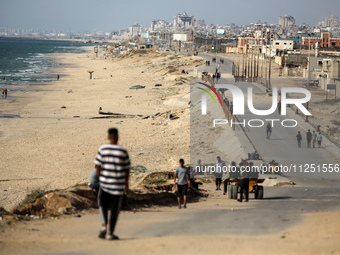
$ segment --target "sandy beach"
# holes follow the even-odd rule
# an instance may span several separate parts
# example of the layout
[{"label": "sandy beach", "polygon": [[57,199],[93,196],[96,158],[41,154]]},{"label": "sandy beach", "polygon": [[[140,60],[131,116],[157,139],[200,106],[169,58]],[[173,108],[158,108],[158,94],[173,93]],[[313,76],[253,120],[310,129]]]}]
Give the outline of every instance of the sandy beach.
[{"label": "sandy beach", "polygon": [[[43,188],[48,190],[64,188],[87,181],[90,172],[94,166],[93,160],[100,145],[107,142],[106,135],[108,127],[117,127],[120,131],[120,144],[128,149],[133,165],[142,165],[151,170],[172,170],[177,164],[178,158],[182,157],[189,161],[189,112],[188,108],[189,96],[189,75],[180,74],[181,69],[192,70],[202,61],[200,57],[189,56],[178,56],[172,53],[137,54],[132,57],[112,61],[101,55],[96,59],[91,46],[88,53],[80,54],[58,54],[58,61],[66,64],[65,68],[52,71],[61,76],[60,80],[47,85],[38,87],[41,91],[31,92],[17,92],[10,95],[14,100],[0,101],[0,114],[11,114],[20,116],[20,118],[12,119],[2,118],[0,124],[0,153],[1,163],[0,172],[1,186],[0,197],[1,205],[8,210],[13,209],[32,189]],[[161,117],[156,118],[90,119],[94,117],[104,117],[98,113],[100,107],[106,112],[143,115],[147,116],[168,111],[179,116],[177,120],[171,120]],[[169,73],[169,66],[179,66],[177,72]],[[128,89],[134,85],[144,85],[144,89]],[[94,71],[91,81],[88,71]],[[154,86],[162,83],[161,87]]]},{"label": "sandy beach", "polygon": [[[50,71],[60,75],[61,79],[45,86],[36,87],[40,91],[18,92],[9,95],[15,99],[0,101],[0,114],[11,114],[21,116],[13,119],[5,118],[0,120],[0,185],[0,206],[8,210],[12,209],[32,190],[40,188],[48,190],[67,188],[78,183],[86,183],[90,172],[94,166],[93,161],[99,146],[106,142],[106,132],[109,127],[117,127],[120,132],[120,144],[128,149],[133,166],[141,165],[150,170],[173,170],[177,165],[178,158],[183,158],[190,163],[190,123],[188,103],[190,99],[190,78],[195,75],[197,67],[204,62],[203,58],[184,54],[180,55],[169,52],[138,54],[114,60],[106,59],[102,53],[96,59],[91,46],[85,54],[60,54],[56,56],[60,62],[66,64],[64,68]],[[201,213],[208,209],[218,213],[236,213],[255,208],[255,203],[243,204],[227,199],[220,194],[216,194],[214,184],[209,183],[204,185],[211,196],[197,203],[189,204],[192,209],[179,214],[177,208],[169,206],[146,208],[121,213],[118,230],[123,237],[121,242],[104,242],[96,237],[99,223],[97,210],[81,212],[76,216],[67,216],[29,221],[16,221],[0,228],[0,251],[12,254],[58,254],[71,252],[82,254],[104,253],[111,254],[113,250],[121,254],[168,254],[180,251],[184,254],[232,253],[275,254],[336,254],[340,252],[338,241],[339,230],[338,211],[317,212],[313,209],[303,214],[300,208],[291,209],[301,213],[296,221],[278,217],[283,230],[275,229],[258,235],[244,234],[211,234],[207,235],[203,232],[193,234],[185,229],[181,229],[179,235],[155,235],[146,233],[144,237],[134,237],[133,230],[158,230],[158,224],[170,223],[185,217],[191,218],[191,213]],[[98,112],[100,107],[106,112],[135,115],[142,115],[129,118],[106,118]],[[168,119],[164,113],[168,111],[179,118]],[[276,213],[275,204],[267,213],[274,217]],[[129,89],[134,85],[143,85],[143,89]],[[249,224],[249,218],[236,219]],[[337,198],[335,194],[329,201],[334,204]],[[93,79],[89,79],[89,71],[94,71]],[[284,195],[273,193],[280,199],[285,199]],[[181,74],[182,69],[189,71],[189,74]],[[294,204],[300,201],[296,198],[291,198]],[[266,226],[261,226],[261,231],[266,230]]]}]

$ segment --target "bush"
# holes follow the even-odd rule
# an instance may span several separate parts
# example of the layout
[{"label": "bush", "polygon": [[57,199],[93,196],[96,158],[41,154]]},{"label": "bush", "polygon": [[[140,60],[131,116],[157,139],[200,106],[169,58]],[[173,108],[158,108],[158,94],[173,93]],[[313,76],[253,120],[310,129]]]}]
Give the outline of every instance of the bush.
[{"label": "bush", "polygon": [[23,200],[16,208],[18,210],[24,206],[25,204],[32,203],[36,202],[39,198],[43,197],[45,193],[45,189],[38,188],[38,189],[33,190],[31,193],[27,194],[25,198]]}]

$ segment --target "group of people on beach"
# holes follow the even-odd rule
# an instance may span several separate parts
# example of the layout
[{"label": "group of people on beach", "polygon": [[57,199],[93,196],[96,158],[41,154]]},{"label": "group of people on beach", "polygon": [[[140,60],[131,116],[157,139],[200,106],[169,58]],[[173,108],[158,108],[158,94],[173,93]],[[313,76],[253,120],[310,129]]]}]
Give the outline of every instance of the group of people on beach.
[{"label": "group of people on beach", "polygon": [[8,94],[7,88],[2,88],[2,97],[8,98],[7,97],[7,92]]},{"label": "group of people on beach", "polygon": [[[107,136],[109,143],[102,145],[99,149],[94,161],[95,169],[91,172],[89,180],[89,187],[98,191],[97,197],[101,222],[102,223],[98,237],[103,239],[114,240],[120,239],[114,233],[115,228],[120,210],[122,200],[124,193],[128,191],[129,187],[130,157],[127,150],[118,144],[119,135],[117,128],[109,128]],[[174,174],[174,186],[177,190],[178,209],[187,209],[187,193],[189,188],[193,185],[193,189],[198,191],[198,185],[195,181],[195,177],[198,172],[192,171],[184,165],[184,159],[180,158],[178,166]],[[258,177],[245,172],[242,177],[238,167],[237,170],[229,173],[224,181],[224,194],[226,194],[228,182],[231,178],[239,178],[239,184],[241,192],[241,197],[238,201],[242,202],[243,194],[246,202],[248,200],[249,178]],[[226,165],[219,155],[215,164],[217,172],[215,172],[216,182],[216,190],[220,190],[223,173],[221,170]],[[247,165],[252,166],[252,162],[243,161],[239,164],[243,166]],[[232,162],[232,166],[236,167],[236,163]],[[108,211],[111,211],[110,217]]]},{"label": "group of people on beach", "polygon": [[[309,128],[306,134],[307,147],[310,148],[311,148],[312,145],[314,149],[317,143],[319,149],[320,147],[321,149],[322,139],[323,138],[321,132],[318,133],[318,135],[314,129],[312,133]],[[300,147],[301,149],[302,136],[300,131],[298,131],[298,133],[296,136],[297,141],[299,149]]]}]

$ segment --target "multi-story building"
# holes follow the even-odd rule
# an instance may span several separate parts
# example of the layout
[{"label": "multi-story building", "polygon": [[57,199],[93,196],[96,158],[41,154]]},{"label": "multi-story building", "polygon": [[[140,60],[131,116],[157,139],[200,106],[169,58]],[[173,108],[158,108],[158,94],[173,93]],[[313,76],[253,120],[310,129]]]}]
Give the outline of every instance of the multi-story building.
[{"label": "multi-story building", "polygon": [[296,25],[295,24],[295,17],[291,16],[284,15],[286,16],[280,16],[279,19],[279,25],[284,28],[288,27]]},{"label": "multi-story building", "polygon": [[169,23],[163,20],[152,20],[151,23],[150,28],[150,32],[163,31],[166,29],[169,24]]},{"label": "multi-story building", "polygon": [[266,38],[262,37],[239,37],[238,40],[238,53],[245,54],[247,54],[250,50],[254,51],[258,51],[262,49],[265,44],[266,46]]},{"label": "multi-story building", "polygon": [[141,33],[142,29],[142,26],[136,22],[129,28],[129,36],[133,36],[131,37],[137,36]]},{"label": "multi-story building", "polygon": [[318,46],[322,48],[327,48],[340,47],[340,38],[335,38],[329,33],[321,33],[321,35],[302,35],[301,37],[301,41],[302,45],[311,45],[311,47],[315,47],[317,42],[318,44]]},{"label": "multi-story building", "polygon": [[331,15],[332,16],[327,17],[322,21],[318,23],[318,26],[321,27],[327,27],[336,28],[340,28],[340,23],[339,19],[335,16]]},{"label": "multi-story building", "polygon": [[186,12],[182,13],[184,14],[179,14],[173,17],[172,25],[174,30],[181,29],[189,28],[194,27],[201,27],[205,25],[205,24],[204,20],[200,20],[196,18],[193,16],[188,16]]}]

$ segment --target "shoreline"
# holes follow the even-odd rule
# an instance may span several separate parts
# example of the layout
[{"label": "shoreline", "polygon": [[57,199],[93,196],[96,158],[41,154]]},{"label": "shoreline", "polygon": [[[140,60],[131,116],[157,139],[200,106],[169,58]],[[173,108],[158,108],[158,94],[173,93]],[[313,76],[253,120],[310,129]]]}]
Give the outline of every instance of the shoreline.
[{"label": "shoreline", "polygon": [[[106,132],[109,127],[115,126],[120,130],[121,136],[120,144],[128,149],[133,165],[142,165],[151,170],[168,170],[174,168],[179,157],[185,157],[189,163],[188,131],[190,127],[186,120],[189,113],[187,106],[188,99],[181,99],[190,92],[187,84],[176,85],[175,77],[180,77],[180,73],[165,75],[167,65],[173,62],[174,53],[154,53],[154,55],[139,55],[112,61],[101,56],[96,59],[94,53],[88,52],[77,54],[68,53],[55,55],[59,62],[71,64],[53,71],[61,75],[61,79],[46,85],[42,91],[18,92],[9,95],[13,100],[0,100],[1,114],[11,114],[21,116],[17,119],[2,118],[0,128],[0,146],[5,149],[0,151],[1,164],[0,179],[4,180],[0,194],[0,200],[6,209],[12,209],[32,190],[43,187],[49,190],[66,188],[78,183],[86,182],[93,167],[93,161],[99,146],[106,142]],[[135,118],[113,119],[90,119],[99,116],[98,112],[99,106],[105,111],[129,114],[153,115],[159,112],[170,111],[184,117],[177,120],[170,120],[158,118],[144,119]],[[182,55],[177,61],[188,63],[187,69],[201,59]],[[138,83],[147,87],[141,90],[130,90],[130,86]],[[94,79],[90,80],[88,71],[94,70]],[[164,84],[159,89],[153,86],[158,83]],[[35,86],[30,89],[40,88]]]}]

